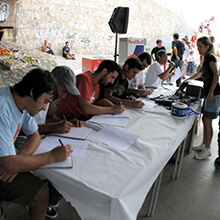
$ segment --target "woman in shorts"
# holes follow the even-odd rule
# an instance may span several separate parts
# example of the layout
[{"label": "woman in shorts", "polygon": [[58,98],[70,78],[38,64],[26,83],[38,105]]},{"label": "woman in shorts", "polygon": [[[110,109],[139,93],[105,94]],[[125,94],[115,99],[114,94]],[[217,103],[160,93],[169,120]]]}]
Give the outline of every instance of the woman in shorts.
[{"label": "woman in shorts", "polygon": [[211,146],[210,146],[213,134],[212,120],[217,118],[219,114],[220,106],[220,86],[218,82],[219,78],[217,68],[217,61],[215,55],[214,46],[207,37],[202,37],[197,40],[197,45],[198,51],[201,56],[201,60],[200,67],[197,73],[188,78],[187,80],[200,78],[201,74],[204,83],[203,88],[204,96],[204,100],[202,110],[203,115],[202,119],[203,123],[203,142],[198,146],[193,146],[193,150],[197,151],[197,154],[193,158],[201,160],[211,156]]}]

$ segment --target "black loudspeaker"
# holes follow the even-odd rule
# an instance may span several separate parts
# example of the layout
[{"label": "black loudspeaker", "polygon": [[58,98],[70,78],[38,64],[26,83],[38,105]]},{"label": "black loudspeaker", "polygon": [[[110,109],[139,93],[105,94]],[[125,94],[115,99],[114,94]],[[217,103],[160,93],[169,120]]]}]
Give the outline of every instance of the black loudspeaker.
[{"label": "black loudspeaker", "polygon": [[129,8],[127,7],[118,7],[116,8],[115,8],[110,19],[108,23],[113,33],[125,34],[127,31],[128,24],[129,12]]}]

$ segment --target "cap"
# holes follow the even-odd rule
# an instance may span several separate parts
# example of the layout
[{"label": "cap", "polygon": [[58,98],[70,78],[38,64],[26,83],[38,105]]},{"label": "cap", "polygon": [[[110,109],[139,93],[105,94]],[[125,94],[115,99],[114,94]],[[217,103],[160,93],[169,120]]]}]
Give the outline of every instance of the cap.
[{"label": "cap", "polygon": [[80,93],[76,86],[76,77],[74,73],[71,68],[70,68],[66,66],[56,66],[52,71],[52,73],[54,77],[59,79],[59,81],[63,83],[69,92],[73,94],[74,95],[80,95]]},{"label": "cap", "polygon": [[161,50],[158,51],[156,55],[158,58],[158,56],[162,56],[163,54],[167,54],[169,57],[171,54],[172,53],[167,53],[166,50],[161,49]]}]

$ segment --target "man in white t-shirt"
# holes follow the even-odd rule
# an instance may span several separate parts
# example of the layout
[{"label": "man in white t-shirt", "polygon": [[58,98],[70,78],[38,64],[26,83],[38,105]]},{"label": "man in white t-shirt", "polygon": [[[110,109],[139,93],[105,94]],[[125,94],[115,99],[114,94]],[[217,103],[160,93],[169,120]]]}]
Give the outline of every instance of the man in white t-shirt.
[{"label": "man in white t-shirt", "polygon": [[146,53],[147,52],[143,52],[138,55],[138,59],[139,59],[142,65],[142,69],[135,77],[130,80],[128,80],[128,87],[127,94],[129,95],[133,95],[146,96],[151,94],[152,93],[150,89],[145,89],[144,83],[145,85],[145,78],[147,69],[151,63],[151,58],[150,54]]},{"label": "man in white t-shirt", "polygon": [[169,66],[165,72],[164,69],[164,64],[166,64],[167,60],[167,52],[164,50],[160,50],[156,55],[156,61],[150,65],[147,71],[145,81],[145,85],[148,86],[160,87],[162,83],[163,82],[170,78],[173,74],[174,76],[174,72],[171,72],[171,71],[175,65],[175,63],[174,62],[170,62]]}]

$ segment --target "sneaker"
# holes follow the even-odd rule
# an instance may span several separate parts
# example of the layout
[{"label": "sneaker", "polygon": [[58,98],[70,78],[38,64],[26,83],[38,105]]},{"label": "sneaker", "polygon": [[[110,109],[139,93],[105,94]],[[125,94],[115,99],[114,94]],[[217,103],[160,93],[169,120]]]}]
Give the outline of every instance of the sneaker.
[{"label": "sneaker", "polygon": [[214,163],[217,170],[220,170],[220,157],[216,158],[216,159]]},{"label": "sneaker", "polygon": [[204,151],[204,149],[206,145],[202,143],[203,144],[201,144],[197,146],[193,146],[192,148],[194,151],[201,152],[203,149]]},{"label": "sneaker", "polygon": [[207,158],[211,156],[211,149],[206,148],[204,149],[199,153],[194,156],[195,159],[202,160]]},{"label": "sneaker", "polygon": [[58,202],[54,205],[52,206],[55,208],[57,208],[59,206],[59,202]]},{"label": "sneaker", "polygon": [[47,218],[51,218],[52,219],[57,217],[57,212],[55,208],[51,206],[49,206],[47,210],[46,218],[47,216]]}]

